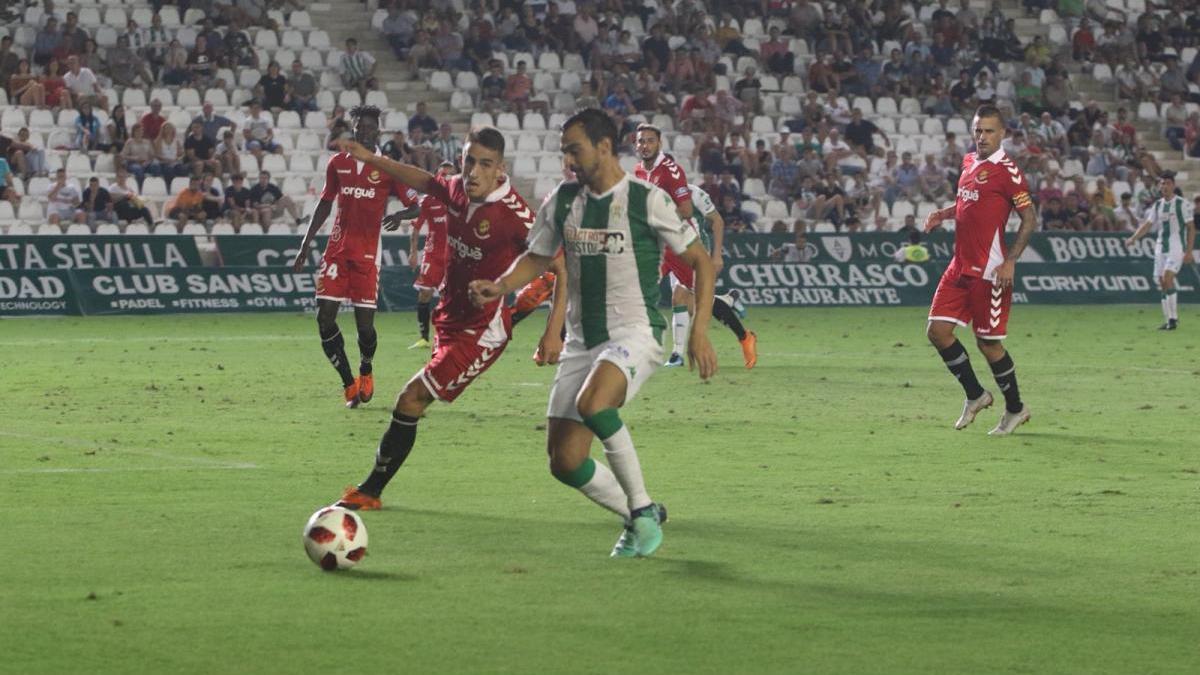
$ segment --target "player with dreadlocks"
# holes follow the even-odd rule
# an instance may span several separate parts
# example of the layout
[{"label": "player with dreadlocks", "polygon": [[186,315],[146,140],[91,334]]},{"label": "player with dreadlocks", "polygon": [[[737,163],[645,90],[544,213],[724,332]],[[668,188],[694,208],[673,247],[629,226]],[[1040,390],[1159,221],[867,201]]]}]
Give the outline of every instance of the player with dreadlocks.
[{"label": "player with dreadlocks", "polygon": [[[374,389],[372,361],[377,345],[374,318],[378,285],[381,226],[394,231],[403,220],[416,216],[418,193],[344,151],[331,157],[327,166],[324,190],[293,263],[293,269],[298,272],[304,268],[314,238],[330,214],[336,198],[338,209],[319,271],[317,285],[317,322],[324,352],[341,377],[346,407],[353,408],[372,399]],[[356,106],[349,112],[354,124],[354,140],[378,154],[381,110],[373,106]],[[342,302],[349,302],[354,308],[361,360],[357,379],[352,373],[336,318]],[[385,217],[388,200],[393,195],[401,200],[406,210]]]}]

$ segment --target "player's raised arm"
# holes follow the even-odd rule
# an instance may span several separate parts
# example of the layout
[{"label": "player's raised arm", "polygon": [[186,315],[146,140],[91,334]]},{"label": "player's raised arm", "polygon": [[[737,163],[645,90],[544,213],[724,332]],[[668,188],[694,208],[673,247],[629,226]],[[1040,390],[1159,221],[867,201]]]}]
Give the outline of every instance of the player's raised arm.
[{"label": "player's raised arm", "polygon": [[430,185],[434,180],[434,176],[428,172],[415,166],[404,164],[376,154],[359,143],[349,140],[340,140],[335,142],[339,150],[350,153],[355,159],[371,165],[386,173],[402,183],[420,192],[425,193],[429,192]]},{"label": "player's raised arm", "polygon": [[555,274],[555,282],[550,312],[547,321],[545,330],[535,353],[534,359],[538,366],[557,364],[564,346],[562,334],[566,316],[567,298],[567,281],[565,259],[561,254],[553,259],[549,270]]},{"label": "player's raised arm", "polygon": [[521,288],[538,276],[548,268],[553,260],[553,256],[542,256],[526,251],[513,265],[507,273],[498,280],[494,281],[481,279],[473,280],[469,285],[471,301],[477,306],[483,306]]}]

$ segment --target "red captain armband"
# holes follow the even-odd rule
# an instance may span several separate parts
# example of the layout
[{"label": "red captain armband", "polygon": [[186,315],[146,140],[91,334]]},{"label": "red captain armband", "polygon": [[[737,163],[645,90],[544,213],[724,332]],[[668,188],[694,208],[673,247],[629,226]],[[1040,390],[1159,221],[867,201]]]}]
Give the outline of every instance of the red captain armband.
[{"label": "red captain armband", "polygon": [[1028,191],[1021,191],[1013,197],[1012,202],[1017,210],[1023,210],[1032,206],[1032,201]]}]

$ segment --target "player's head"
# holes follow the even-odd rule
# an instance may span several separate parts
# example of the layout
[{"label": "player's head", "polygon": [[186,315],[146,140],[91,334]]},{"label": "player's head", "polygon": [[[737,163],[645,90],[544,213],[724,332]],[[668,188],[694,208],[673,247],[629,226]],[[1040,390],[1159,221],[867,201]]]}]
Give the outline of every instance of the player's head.
[{"label": "player's head", "polygon": [[650,161],[656,158],[661,149],[661,130],[657,127],[648,123],[643,123],[638,125],[636,130],[635,145],[638,156],[643,160]]},{"label": "player's head", "polygon": [[505,140],[503,134],[494,127],[486,126],[472,129],[468,135],[462,151],[462,174],[468,197],[473,201],[481,201],[498,187],[502,180],[506,169],[504,160]]},{"label": "player's head", "polygon": [[1163,171],[1160,175],[1160,190],[1163,197],[1168,199],[1174,196],[1176,187],[1175,180],[1175,173],[1171,171]]},{"label": "player's head", "polygon": [[999,149],[1005,134],[1005,127],[1002,113],[996,106],[984,104],[977,108],[972,124],[972,135],[975,142],[978,156],[984,158],[989,157]]},{"label": "player's head", "polygon": [[606,164],[610,166],[617,162],[616,152],[619,145],[619,132],[615,123],[604,111],[596,108],[587,108],[572,115],[562,126],[561,139],[561,147],[564,157],[566,168],[574,173],[580,182],[590,184],[597,179]]},{"label": "player's head", "polygon": [[378,144],[380,133],[380,121],[381,111],[378,107],[367,105],[360,105],[352,108],[349,113],[354,122],[353,132],[355,141],[369,148],[375,148]]}]

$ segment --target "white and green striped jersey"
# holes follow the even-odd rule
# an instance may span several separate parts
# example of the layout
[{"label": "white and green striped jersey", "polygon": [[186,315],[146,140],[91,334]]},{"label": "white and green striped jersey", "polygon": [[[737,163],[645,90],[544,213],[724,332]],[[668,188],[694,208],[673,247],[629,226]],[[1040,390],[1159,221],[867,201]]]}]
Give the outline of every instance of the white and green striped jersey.
[{"label": "white and green striped jersey", "polygon": [[1163,197],[1156,201],[1146,216],[1158,230],[1157,239],[1157,250],[1162,253],[1171,253],[1180,252],[1185,253],[1187,229],[1192,217],[1192,207],[1184,198],[1176,195],[1169,198]]},{"label": "white and green striped jersey", "polygon": [[528,239],[529,251],[537,255],[555,256],[561,246],[564,252],[568,279],[567,323],[571,341],[581,340],[587,349],[626,334],[643,332],[652,334],[659,344],[666,323],[658,309],[661,258],[664,245],[681,254],[696,238],[696,233],[681,220],[668,193],[648,182],[627,174],[605,194],[596,195],[577,182],[562,182],[547,198],[540,208]]},{"label": "white and green striped jersey", "polygon": [[692,184],[688,184],[694,209],[693,219],[699,230],[699,234],[706,249],[711,252],[712,244],[712,222],[711,215],[718,211],[709,194],[699,186]]}]

